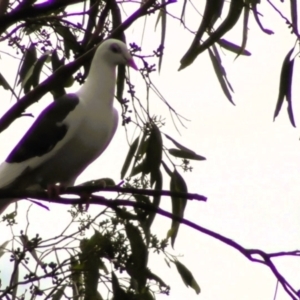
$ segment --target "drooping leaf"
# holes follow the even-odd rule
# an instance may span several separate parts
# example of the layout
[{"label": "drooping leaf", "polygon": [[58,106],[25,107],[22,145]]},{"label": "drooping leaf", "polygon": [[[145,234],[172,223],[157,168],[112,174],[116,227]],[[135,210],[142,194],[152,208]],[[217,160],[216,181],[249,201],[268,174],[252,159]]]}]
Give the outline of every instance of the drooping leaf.
[{"label": "drooping leaf", "polygon": [[134,160],[130,177],[134,176],[139,173],[142,172],[143,168],[145,165],[145,159],[137,165],[137,162],[140,161],[146,152],[148,147],[149,142],[149,138],[147,138],[147,135],[145,131],[143,134],[137,150],[136,153]]},{"label": "drooping leaf", "polygon": [[145,286],[146,282],[146,269],[148,261],[148,250],[143,240],[141,233],[138,228],[130,223],[126,223],[125,228],[126,234],[129,240],[132,254],[131,257],[131,264],[127,264],[127,271],[133,279],[137,282],[139,289],[141,289]]},{"label": "drooping leaf", "polygon": [[41,57],[40,56],[36,62],[35,62],[33,71],[31,77],[31,84],[33,87],[34,88],[39,84],[39,80],[41,71],[44,64],[47,60],[49,58],[49,54],[47,52],[45,55],[44,53]]},{"label": "drooping leaf", "polygon": [[201,161],[202,160],[206,160],[206,158],[197,154],[194,152],[186,151],[172,148],[167,151],[172,155],[176,157],[188,159],[197,160]]},{"label": "drooping leaf", "polygon": [[132,177],[142,172],[142,173],[146,173],[147,170],[145,166],[146,166],[145,161],[146,161],[145,158],[142,162],[135,166],[133,168],[130,174],[130,177]]},{"label": "drooping leaf", "polygon": [[[163,178],[160,170],[159,170],[156,182],[154,188],[156,190],[161,191],[162,189],[163,182]],[[154,211],[152,212],[150,212],[146,221],[146,227],[149,229],[151,226],[153,222],[156,215],[156,212]],[[158,196],[153,196],[153,200],[152,204],[156,210],[159,207],[161,198],[161,195],[156,195]],[[148,237],[149,239],[149,236]]]},{"label": "drooping leaf", "polygon": [[212,62],[213,66],[214,69],[220,84],[223,91],[228,100],[234,105],[236,104],[233,101],[232,96],[229,89],[228,82],[225,78],[226,78],[226,73],[224,73],[224,68],[216,57],[214,53],[209,49],[208,48],[209,55]]},{"label": "drooping leaf", "polygon": [[194,44],[194,46],[189,48],[189,49],[183,57],[180,62],[181,64],[179,70],[181,70],[193,63],[197,56],[206,50],[210,47],[216,42],[227,32],[236,24],[239,19],[241,14],[244,7],[244,3],[243,0],[231,0],[228,14],[225,19],[217,29],[210,35],[208,39],[204,41],[201,45]]},{"label": "drooping leaf", "polygon": [[25,51],[23,58],[22,64],[20,68],[19,75],[19,82],[24,90],[25,95],[30,89],[31,85],[31,80],[30,80],[34,69],[34,65],[37,59],[37,55],[35,45],[31,44],[29,48]]},{"label": "drooping leaf", "polygon": [[123,179],[126,174],[129,167],[136,151],[139,143],[139,137],[137,137],[134,141],[129,148],[129,150],[127,155],[123,166],[121,172],[121,179]]},{"label": "drooping leaf", "polygon": [[196,294],[199,294],[201,290],[198,284],[195,280],[192,274],[182,263],[177,260],[173,262],[176,265],[178,272],[186,286],[193,288],[195,290]]},{"label": "drooping leaf", "polygon": [[62,299],[62,298],[64,295],[64,291],[66,287],[66,285],[62,285],[54,294],[53,293],[52,300],[58,300]]},{"label": "drooping leaf", "polygon": [[158,276],[150,271],[151,270],[147,269],[147,278],[151,280],[155,280],[161,287],[165,287],[168,288],[167,284]]},{"label": "drooping leaf", "polygon": [[241,49],[239,53],[237,54],[236,58],[245,50],[248,37],[248,25],[249,19],[250,9],[249,5],[245,5],[244,10],[243,28],[243,36],[242,40]]},{"label": "drooping leaf", "polygon": [[9,90],[10,88],[10,86],[2,74],[0,72],[0,86],[4,86],[2,87],[6,90]]},{"label": "drooping leaf", "polygon": [[280,112],[285,96],[288,103],[288,114],[291,122],[294,127],[296,127],[293,115],[292,106],[292,99],[291,95],[293,70],[294,63],[294,59],[290,59],[294,50],[294,48],[289,51],[284,60],[283,63],[281,71],[280,79],[279,90],[278,98],[274,114],[274,121]]},{"label": "drooping leaf", "polygon": [[[185,182],[182,176],[178,173],[176,169],[175,168],[172,174],[170,184],[170,188],[171,192],[179,192],[186,193],[188,192],[186,183]],[[171,196],[172,204],[172,214],[177,217],[183,218],[186,205],[187,201],[187,198]],[[171,239],[171,244],[174,249],[174,244],[177,236],[180,224],[180,222],[176,220],[172,220],[171,228],[168,233],[168,237],[172,238]]]},{"label": "drooping leaf", "polygon": [[244,49],[243,49],[239,46],[235,44],[224,39],[221,39],[217,41],[218,44],[225,49],[226,49],[232,52],[240,55],[251,56],[251,54],[248,50]]},{"label": "drooping leaf", "polygon": [[[51,60],[52,68],[53,72],[57,70],[57,69],[63,65],[64,65],[64,61],[59,59],[56,49],[52,52]],[[53,95],[54,99],[56,99],[66,94],[66,92],[63,86],[59,85],[55,85],[55,87],[51,92]]]},{"label": "drooping leaf", "polygon": [[37,58],[36,48],[33,42],[25,52],[23,56],[19,73],[19,79],[18,84],[21,83],[22,83],[23,86],[24,84],[23,82],[25,78],[31,67],[33,67],[34,64]]},{"label": "drooping leaf", "polygon": [[146,174],[150,173],[150,179],[151,187],[157,179],[162,157],[162,140],[161,133],[157,126],[153,123],[151,129],[149,138],[149,142],[146,153],[145,168],[145,170]]},{"label": "drooping leaf", "polygon": [[188,50],[181,60],[181,65],[179,69],[180,70],[192,63],[197,56],[197,54],[200,42],[205,31],[209,33],[210,33],[211,30],[213,26],[216,21],[220,16],[223,8],[224,0],[207,0],[205,6],[203,16],[199,27],[196,33],[192,43],[189,48]]},{"label": "drooping leaf", "polygon": [[127,298],[126,292],[121,288],[119,283],[118,279],[114,273],[113,271],[112,274],[112,287],[114,298],[112,299],[117,300],[126,300]]},{"label": "drooping leaf", "polygon": [[167,138],[172,141],[175,146],[176,146],[180,149],[184,151],[193,152],[193,153],[195,152],[191,150],[177,142],[177,141],[168,135],[166,134],[164,134],[166,138]]},{"label": "drooping leaf", "polygon": [[163,160],[162,163],[162,164],[166,172],[169,176],[171,178],[173,173],[169,168]]},{"label": "drooping leaf", "polygon": [[65,54],[68,59],[70,55],[70,50],[71,50],[75,53],[77,53],[81,51],[81,47],[76,38],[71,31],[69,27],[61,25],[61,24],[58,23],[54,25],[55,31],[56,32],[63,38],[64,42]]},{"label": "drooping leaf", "polygon": [[141,233],[138,229],[138,228],[131,224],[132,223],[127,223],[125,226],[126,233],[130,243],[132,255],[132,259],[136,267],[141,269],[145,269],[147,265],[148,259],[148,250],[143,240]]},{"label": "drooping leaf", "polygon": [[296,126],[295,121],[293,113],[292,102],[292,83],[293,73],[294,63],[295,59],[292,59],[290,62],[288,77],[288,84],[286,94],[286,99],[288,104],[287,109],[288,115],[291,123],[295,128]]},{"label": "drooping leaf", "polygon": [[1,244],[0,249],[0,259],[6,251],[5,249],[8,244],[10,241],[5,241],[5,242]]},{"label": "drooping leaf", "polygon": [[159,73],[161,70],[162,61],[163,57],[163,53],[165,42],[166,35],[167,21],[167,12],[165,4],[165,0],[162,0],[162,5],[164,6],[160,9],[161,21],[161,40],[160,44],[161,52],[159,58],[158,67]]}]

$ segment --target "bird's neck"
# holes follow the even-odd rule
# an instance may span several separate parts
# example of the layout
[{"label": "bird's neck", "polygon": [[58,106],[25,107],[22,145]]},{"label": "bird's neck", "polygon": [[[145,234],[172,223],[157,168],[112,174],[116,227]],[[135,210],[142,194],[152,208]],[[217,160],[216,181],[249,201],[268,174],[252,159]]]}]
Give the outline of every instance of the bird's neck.
[{"label": "bird's neck", "polygon": [[94,63],[91,66],[90,71],[86,81],[78,91],[78,95],[82,98],[84,102],[96,108],[99,107],[103,108],[105,107],[112,107],[113,103],[115,87],[116,83],[116,74],[115,67],[110,66],[104,63],[101,65],[97,64],[97,70]]}]

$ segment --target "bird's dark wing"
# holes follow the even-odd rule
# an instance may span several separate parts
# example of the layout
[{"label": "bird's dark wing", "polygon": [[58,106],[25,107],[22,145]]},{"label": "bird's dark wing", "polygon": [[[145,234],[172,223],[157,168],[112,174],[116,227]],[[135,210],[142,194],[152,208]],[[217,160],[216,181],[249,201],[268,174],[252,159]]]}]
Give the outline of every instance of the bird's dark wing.
[{"label": "bird's dark wing", "polygon": [[49,105],[38,117],[31,127],[12,151],[8,156],[6,160],[7,163],[19,163],[34,157],[41,156],[51,151],[60,140],[66,135],[68,128],[67,124],[63,124],[63,120],[67,117],[69,113],[75,109],[79,102],[77,95],[73,94],[66,94]]}]

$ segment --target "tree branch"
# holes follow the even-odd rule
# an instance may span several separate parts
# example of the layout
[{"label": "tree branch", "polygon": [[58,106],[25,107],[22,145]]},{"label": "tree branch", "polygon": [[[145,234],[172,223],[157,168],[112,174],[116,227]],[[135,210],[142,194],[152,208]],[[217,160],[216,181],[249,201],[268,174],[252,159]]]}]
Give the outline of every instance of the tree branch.
[{"label": "tree branch", "polygon": [[[198,194],[192,193],[173,192],[166,190],[156,190],[144,189],[128,188],[124,188],[117,186],[112,186],[104,187],[100,185],[95,186],[80,186],[68,187],[63,194],[71,194],[79,196],[83,194],[89,194],[97,192],[114,192],[128,194],[132,194],[152,196],[172,196],[181,198],[185,198],[191,200],[206,201],[207,197]],[[66,203],[64,202],[65,198],[50,199],[46,191],[34,191],[6,190],[0,190],[0,199],[10,198],[14,199],[15,198],[32,198],[50,202],[68,204],[69,202]],[[70,199],[70,205],[71,204],[77,204],[71,201],[75,199]],[[82,204],[82,199],[78,202]]]},{"label": "tree branch", "polygon": [[[62,84],[87,61],[92,59],[95,49],[93,48],[85,53],[77,59],[70,63],[57,69],[54,73],[32,90],[15,103],[10,110],[6,112],[0,120],[0,133],[4,130],[17,118],[24,112],[24,110],[37,101],[48,92],[54,88],[58,82]],[[129,17],[119,26],[114,30],[108,38],[113,38],[120,35],[120,33],[128,28],[139,18],[147,14],[147,10],[155,3],[155,0],[148,0],[135,12]],[[48,1],[49,3],[53,3],[53,1]],[[69,0],[70,4],[73,1]],[[74,4],[76,0],[73,0]],[[58,1],[60,3],[62,2]]]},{"label": "tree branch", "polygon": [[33,5],[25,5],[21,4],[9,13],[1,16],[0,27],[0,35],[7,30],[7,28],[15,23],[28,18],[33,18],[42,15],[48,14],[53,11],[58,9],[69,5],[79,3],[84,1],[82,0],[63,0],[65,1],[57,0],[49,0],[42,3],[37,4]]},{"label": "tree branch", "polygon": [[[153,205],[127,200],[109,200],[103,197],[92,195],[89,200],[89,204],[93,204],[102,205],[110,208],[119,213],[119,206],[131,207],[136,208],[143,209],[149,212],[154,212],[168,218],[179,222],[202,233],[220,241],[238,251],[250,261],[262,264],[268,267],[289,296],[294,300],[299,300],[298,293],[288,282],[278,270],[272,261],[272,257],[280,257],[279,253],[267,253],[259,249],[249,249],[245,248],[233,240],[227,237],[196,224],[186,219],[176,216],[169,212],[159,208],[155,208]],[[52,199],[51,200],[46,197],[46,193],[41,193],[41,197],[37,197],[42,200],[68,205],[85,204],[85,202],[81,199],[68,199],[64,198]],[[300,253],[296,250],[289,252],[282,252],[283,256],[289,255],[294,256],[294,253]],[[261,258],[257,258],[258,255]],[[2,199],[2,192],[1,197]]]}]

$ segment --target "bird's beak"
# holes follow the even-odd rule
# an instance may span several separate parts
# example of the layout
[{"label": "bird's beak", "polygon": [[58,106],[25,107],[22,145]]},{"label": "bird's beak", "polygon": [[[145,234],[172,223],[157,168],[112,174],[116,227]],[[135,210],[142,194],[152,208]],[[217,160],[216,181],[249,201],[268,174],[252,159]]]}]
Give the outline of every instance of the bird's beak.
[{"label": "bird's beak", "polygon": [[128,61],[128,65],[133,68],[133,69],[138,70],[138,68],[133,59],[134,58],[130,58]]}]

